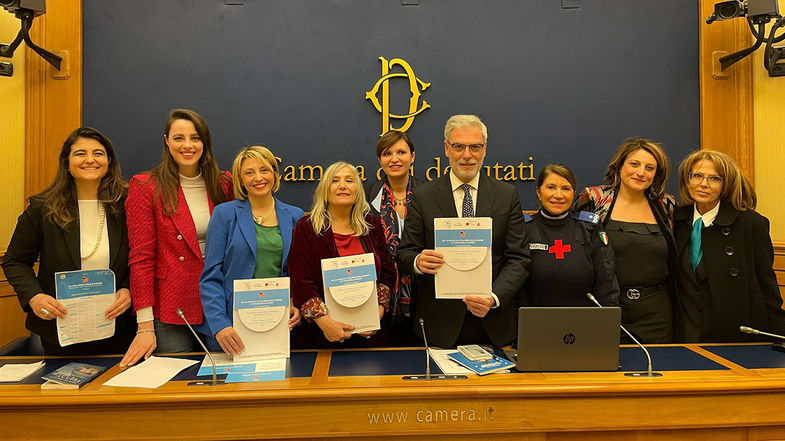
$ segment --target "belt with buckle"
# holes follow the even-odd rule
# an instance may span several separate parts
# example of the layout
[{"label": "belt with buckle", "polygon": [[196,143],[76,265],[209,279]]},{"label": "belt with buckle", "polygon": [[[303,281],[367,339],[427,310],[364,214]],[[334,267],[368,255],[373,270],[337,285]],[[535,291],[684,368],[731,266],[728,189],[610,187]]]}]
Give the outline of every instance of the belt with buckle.
[{"label": "belt with buckle", "polygon": [[645,287],[629,288],[622,288],[621,291],[622,295],[626,295],[629,300],[638,300],[641,296],[646,295],[659,291],[663,286],[663,284],[659,284],[657,285],[649,286]]}]

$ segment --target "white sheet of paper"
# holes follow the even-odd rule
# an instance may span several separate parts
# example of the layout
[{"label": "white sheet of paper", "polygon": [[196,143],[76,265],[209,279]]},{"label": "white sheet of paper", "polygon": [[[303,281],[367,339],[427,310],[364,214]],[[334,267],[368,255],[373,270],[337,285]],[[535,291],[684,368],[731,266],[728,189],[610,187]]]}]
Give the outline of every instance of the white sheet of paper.
[{"label": "white sheet of paper", "polygon": [[155,388],[159,387],[170,380],[181,371],[186,368],[197,363],[197,361],[185,359],[166,357],[158,357],[152,356],[138,365],[129,368],[104,383],[104,386],[126,387]]},{"label": "white sheet of paper", "polygon": [[106,318],[105,313],[114,300],[116,295],[97,295],[86,298],[68,299],[60,300],[68,311],[66,317],[57,319],[58,338],[61,345],[66,346],[79,343],[105,339],[114,335],[115,329],[115,320]]},{"label": "white sheet of paper", "polygon": [[23,380],[45,366],[43,361],[38,361],[40,362],[21,364],[6,364],[0,367],[0,382],[18,382]]},{"label": "white sheet of paper", "polygon": [[68,314],[63,318],[57,318],[56,323],[59,342],[61,346],[68,346],[73,344],[110,338],[115,333],[115,320],[105,318],[105,312],[115,300],[115,274],[109,269],[92,269],[87,270],[66,271],[55,273],[56,298],[67,308]]},{"label": "white sheet of paper", "polygon": [[[372,253],[325,259],[321,260],[325,301],[331,319],[356,326],[351,333],[358,333],[380,329],[380,324],[376,283],[375,258]],[[337,286],[328,287],[330,274],[336,274],[343,273],[345,277]],[[359,283],[350,283],[356,279]]]},{"label": "white sheet of paper", "polygon": [[260,361],[256,363],[256,367],[255,372],[281,371],[286,369],[286,358],[280,358],[278,359],[272,359]]},{"label": "white sheet of paper", "polygon": [[465,375],[469,374],[476,375],[474,372],[458,363],[446,355],[456,351],[453,349],[429,349],[431,357],[436,363],[445,375]]},{"label": "white sheet of paper", "polygon": [[290,296],[289,289],[291,280],[287,277],[280,278],[246,279],[234,281],[233,327],[243,341],[245,349],[241,354],[233,357],[233,362],[252,362],[260,360],[282,358],[288,358],[290,354],[290,334],[288,326]]},{"label": "white sheet of paper", "polygon": [[492,219],[488,217],[479,218],[434,218],[435,240],[435,250],[443,254],[445,262],[434,277],[435,289],[435,299],[462,299],[469,295],[487,297],[491,297],[492,281]]}]

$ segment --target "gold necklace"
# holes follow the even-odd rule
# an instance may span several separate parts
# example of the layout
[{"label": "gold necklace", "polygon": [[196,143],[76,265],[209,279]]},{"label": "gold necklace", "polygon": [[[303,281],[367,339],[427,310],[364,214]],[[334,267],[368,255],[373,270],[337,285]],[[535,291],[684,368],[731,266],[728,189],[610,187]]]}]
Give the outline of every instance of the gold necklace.
[{"label": "gold necklace", "polygon": [[93,247],[91,251],[85,256],[80,256],[82,260],[86,260],[93,256],[97,251],[101,242],[102,238],[103,229],[104,229],[106,213],[102,205],[99,201],[99,207],[100,217],[97,238]]},{"label": "gold necklace", "polygon": [[253,214],[253,210],[252,212],[252,216],[255,222],[256,223],[261,226],[270,218],[274,210],[275,204],[273,200],[273,203],[267,213],[263,216],[259,217]]}]

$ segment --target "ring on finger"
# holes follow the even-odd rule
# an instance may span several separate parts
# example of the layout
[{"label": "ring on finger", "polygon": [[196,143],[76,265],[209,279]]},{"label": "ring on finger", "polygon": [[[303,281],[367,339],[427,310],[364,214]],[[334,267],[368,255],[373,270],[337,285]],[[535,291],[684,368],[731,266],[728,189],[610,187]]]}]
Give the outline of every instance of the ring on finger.
[{"label": "ring on finger", "polygon": [[50,315],[50,313],[47,309],[42,307],[40,310],[41,314],[46,316]]}]

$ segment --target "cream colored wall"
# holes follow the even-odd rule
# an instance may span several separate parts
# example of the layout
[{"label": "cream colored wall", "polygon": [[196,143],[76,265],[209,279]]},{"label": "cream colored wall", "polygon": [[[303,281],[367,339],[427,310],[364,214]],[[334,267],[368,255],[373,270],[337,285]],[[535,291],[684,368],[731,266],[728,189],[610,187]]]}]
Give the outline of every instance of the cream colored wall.
[{"label": "cream colored wall", "polygon": [[[6,249],[15,225],[17,217],[24,207],[24,191],[25,167],[24,150],[25,120],[25,61],[24,56],[26,49],[23,44],[16,51],[12,59],[0,58],[0,61],[12,62],[14,66],[14,76],[0,78],[0,121],[0,254]],[[9,43],[15,38],[21,23],[12,15],[0,9],[0,42]]]},{"label": "cream colored wall", "polygon": [[[763,48],[753,53],[754,133],[755,169],[755,187],[759,197],[758,211],[771,220],[771,237],[774,242],[785,242],[785,136],[782,131],[785,126],[785,77],[770,78],[763,66]],[[779,11],[785,14],[785,0],[779,0]]]}]

